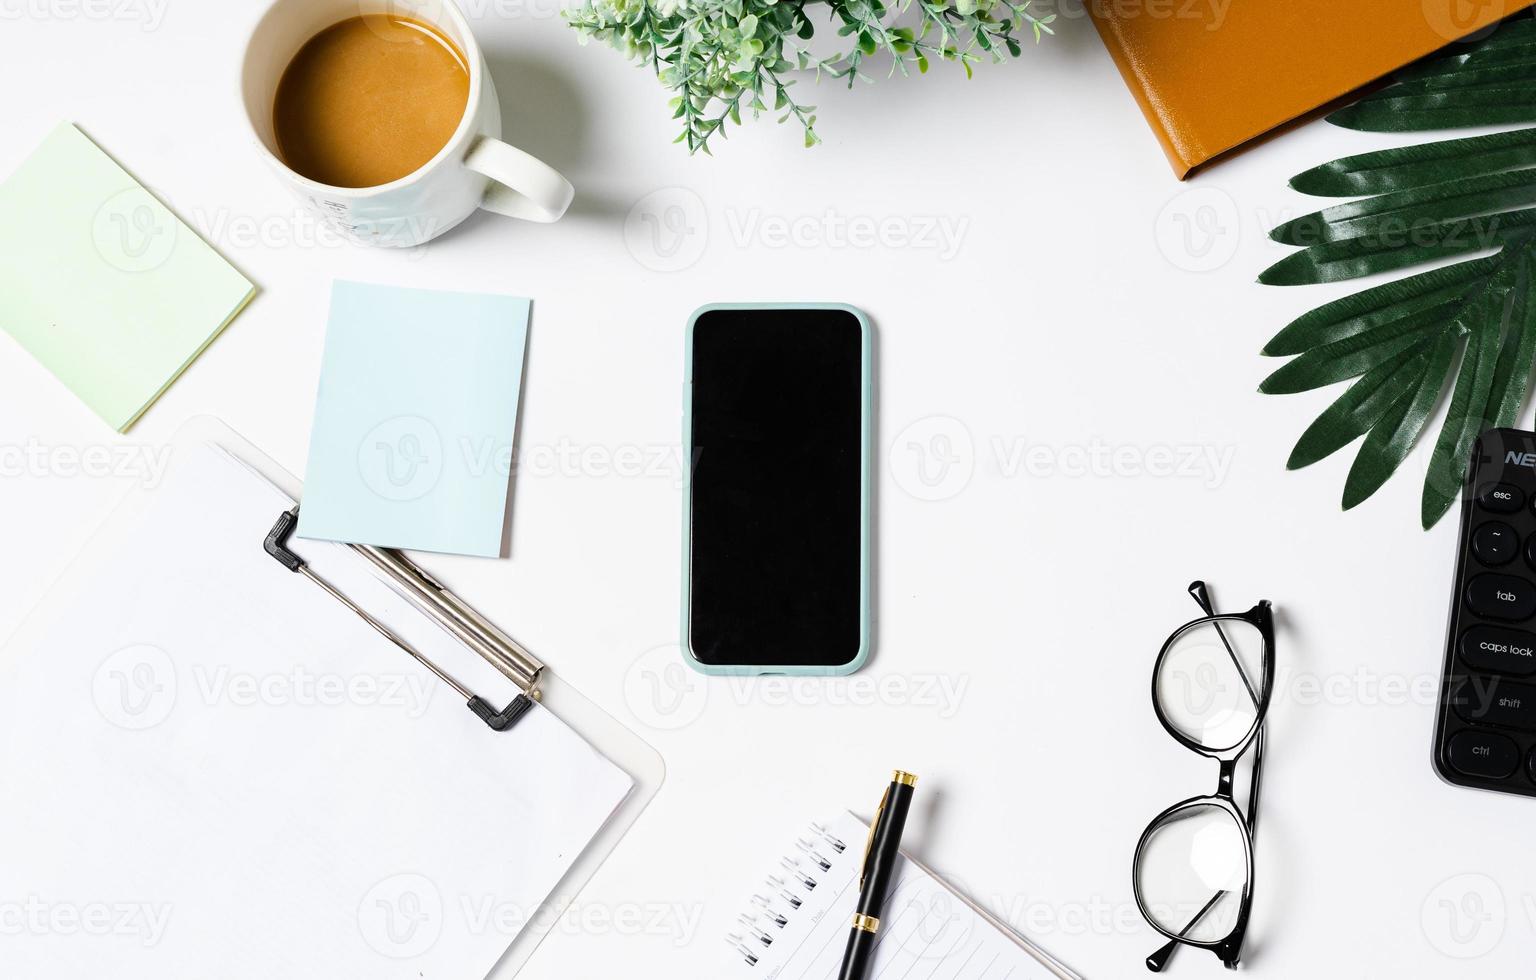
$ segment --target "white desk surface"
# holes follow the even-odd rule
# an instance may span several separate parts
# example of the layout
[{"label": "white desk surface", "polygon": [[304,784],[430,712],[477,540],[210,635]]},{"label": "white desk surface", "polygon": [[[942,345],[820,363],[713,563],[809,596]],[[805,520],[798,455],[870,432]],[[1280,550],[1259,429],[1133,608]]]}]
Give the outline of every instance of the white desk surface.
[{"label": "white desk surface", "polygon": [[[1148,677],[1158,644],[1196,611],[1183,588],[1203,576],[1228,610],[1273,598],[1283,624],[1247,969],[1254,978],[1507,976],[1529,965],[1536,924],[1531,801],[1447,788],[1430,771],[1432,705],[1442,654],[1456,520],[1425,534],[1416,527],[1424,446],[1380,494],[1349,515],[1337,504],[1353,450],[1297,474],[1283,468],[1294,439],[1338,391],[1271,398],[1254,389],[1275,365],[1257,351],[1289,318],[1352,287],[1264,288],[1254,276],[1283,253],[1263,232],[1311,205],[1284,182],[1305,167],[1386,142],[1315,123],[1179,185],[1079,7],[1069,9],[1057,37],[967,81],[956,67],[815,94],[825,146],[805,152],[795,131],[762,121],[693,159],[673,144],[666,94],[648,74],[602,46],[580,47],[547,0],[477,0],[469,5],[498,84],[511,139],[565,171],[579,190],[572,214],[548,228],[483,214],[427,248],[403,254],[345,246],[316,228],[248,148],[235,95],[239,52],[261,0],[0,0],[0,89],[6,92],[0,173],[8,173],[59,119],[77,122],[260,285],[255,301],[125,438],[112,433],[4,335],[0,335],[0,495],[7,527],[0,585],[0,633],[10,633],[129,483],[152,473],[156,450],[187,417],[213,413],[302,474],[332,278],[521,294],[535,298],[509,560],[428,558],[427,565],[660,749],[670,770],[663,792],[524,973],[530,980],[723,976],[724,934],[774,853],[812,817],[846,807],[868,814],[891,767],[923,775],[910,848],[1093,980],[1136,977],[1158,940],[1136,915],[1128,873],[1142,826],[1167,803],[1213,789],[1216,770],[1164,736],[1148,703]],[[678,620],[680,387],[684,320],[703,302],[841,300],[867,309],[878,327],[877,652],[854,679],[748,685],[676,670]],[[71,451],[126,461],[127,476],[79,475]],[[1218,975],[1213,956],[1181,952],[1177,976]],[[843,229],[871,224],[889,233],[872,242]]]}]

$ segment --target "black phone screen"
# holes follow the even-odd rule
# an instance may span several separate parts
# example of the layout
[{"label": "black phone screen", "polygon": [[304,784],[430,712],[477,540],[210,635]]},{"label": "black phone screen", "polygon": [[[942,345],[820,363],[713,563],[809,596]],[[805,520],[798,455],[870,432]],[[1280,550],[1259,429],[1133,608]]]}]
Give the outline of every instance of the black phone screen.
[{"label": "black phone screen", "polygon": [[863,642],[863,450],[864,332],[860,317],[841,309],[725,309],[704,311],[695,319],[692,346],[688,639],[693,656],[707,666],[839,666],[855,660]]}]

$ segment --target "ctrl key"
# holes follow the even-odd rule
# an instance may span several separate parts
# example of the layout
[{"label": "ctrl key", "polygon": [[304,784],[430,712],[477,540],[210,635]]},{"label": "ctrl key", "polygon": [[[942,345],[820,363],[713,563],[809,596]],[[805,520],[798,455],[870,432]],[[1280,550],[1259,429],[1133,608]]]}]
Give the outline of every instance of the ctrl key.
[{"label": "ctrl key", "polygon": [[1491,732],[1468,730],[1457,733],[1451,738],[1447,746],[1447,756],[1452,766],[1459,772],[1476,778],[1503,779],[1514,773],[1519,764],[1519,750],[1511,739],[1503,735]]}]

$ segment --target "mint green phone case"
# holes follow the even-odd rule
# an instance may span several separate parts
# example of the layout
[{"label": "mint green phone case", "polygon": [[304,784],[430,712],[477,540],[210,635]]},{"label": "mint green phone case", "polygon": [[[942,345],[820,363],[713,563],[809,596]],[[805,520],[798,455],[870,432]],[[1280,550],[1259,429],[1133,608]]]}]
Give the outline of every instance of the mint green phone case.
[{"label": "mint green phone case", "polygon": [[[681,646],[690,665],[704,674],[734,676],[770,674],[808,676],[834,676],[851,674],[864,666],[870,653],[871,542],[872,381],[872,326],[863,312],[849,305],[837,303],[722,303],[703,306],[694,312],[689,320],[686,339],[685,384],[689,386],[684,400],[683,429],[684,460]],[[807,310],[844,310],[857,318],[861,329],[861,384],[860,643],[855,657],[847,663],[827,666],[741,665],[713,665],[701,663],[693,654],[689,638],[691,579],[691,484],[694,449],[692,442],[692,400],[694,327],[700,315],[713,310]]]}]

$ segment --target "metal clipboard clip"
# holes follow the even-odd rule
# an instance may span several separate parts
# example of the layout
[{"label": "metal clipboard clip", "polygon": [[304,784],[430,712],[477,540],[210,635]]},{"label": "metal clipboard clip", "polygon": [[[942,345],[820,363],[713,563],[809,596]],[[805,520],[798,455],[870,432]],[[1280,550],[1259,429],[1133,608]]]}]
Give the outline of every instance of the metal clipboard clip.
[{"label": "metal clipboard clip", "polygon": [[288,548],[288,541],[297,525],[298,507],[283,512],[265,539],[264,550],[288,570],[303,575],[362,618],[372,628],[411,656],[466,700],[469,709],[495,731],[508,731],[539,699],[538,683],[545,665],[398,551],[362,545],[349,545],[413,597],[431,617],[517,685],[522,692],[499,712],[492,703],[478,696],[308,567],[307,561]]}]

